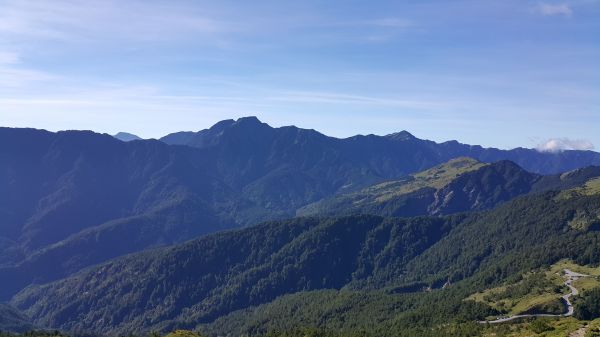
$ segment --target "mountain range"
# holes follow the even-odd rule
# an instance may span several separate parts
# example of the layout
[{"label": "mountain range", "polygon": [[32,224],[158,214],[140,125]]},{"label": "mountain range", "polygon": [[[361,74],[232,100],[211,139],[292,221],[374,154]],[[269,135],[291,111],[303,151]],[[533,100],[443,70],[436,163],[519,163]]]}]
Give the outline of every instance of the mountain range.
[{"label": "mountain range", "polygon": [[[469,157],[484,162],[494,162],[502,160],[510,160],[530,172],[542,174],[556,174],[592,165],[600,165],[600,154],[593,151],[570,150],[555,152],[541,152],[535,149],[520,148],[506,150],[463,144],[453,140],[440,143],[419,139],[405,130],[385,136],[367,135],[359,135],[343,139],[328,137],[314,130],[301,129],[294,127],[273,128],[254,117],[247,117],[236,120],[224,120],[207,129],[196,132],[180,132],[167,135],[159,140],[172,145],[186,145],[199,148],[217,148],[221,151],[235,154],[242,157],[236,159],[242,163],[251,158],[264,159],[265,169],[277,164],[276,160],[280,159],[292,164],[307,164],[328,162],[335,165],[336,161],[364,162],[369,164],[369,173],[383,178],[393,176],[394,171],[401,169],[404,175],[424,170],[433,166],[457,157]],[[323,158],[325,153],[331,158]]]},{"label": "mountain range", "polygon": [[[0,128],[0,188],[5,191],[0,197],[0,300],[12,302],[0,310],[0,322],[24,322],[28,315],[37,326],[115,334],[179,327],[200,327],[220,333],[242,333],[248,329],[265,329],[265,325],[251,323],[267,306],[290,305],[285,296],[339,296],[321,291],[355,291],[373,296],[375,303],[387,303],[387,292],[393,291],[401,302],[414,290],[435,289],[450,281],[489,286],[512,274],[562,258],[587,256],[587,262],[596,262],[597,257],[582,245],[596,239],[597,193],[587,185],[600,175],[600,153],[586,151],[541,152],[531,149],[500,150],[450,141],[441,143],[418,139],[405,131],[385,136],[368,135],[340,139],[292,126],[273,128],[253,117],[222,121],[203,131],[174,133],[157,140],[144,140],[122,134],[113,136],[86,131],[49,132],[44,130]],[[510,271],[507,263],[534,247],[545,249],[554,243],[564,246],[557,254],[534,258]],[[469,249],[453,252],[452,242],[469,242]],[[494,265],[502,274],[481,282]],[[577,248],[565,247],[567,240],[575,240]],[[462,291],[451,300],[464,301]]]}]

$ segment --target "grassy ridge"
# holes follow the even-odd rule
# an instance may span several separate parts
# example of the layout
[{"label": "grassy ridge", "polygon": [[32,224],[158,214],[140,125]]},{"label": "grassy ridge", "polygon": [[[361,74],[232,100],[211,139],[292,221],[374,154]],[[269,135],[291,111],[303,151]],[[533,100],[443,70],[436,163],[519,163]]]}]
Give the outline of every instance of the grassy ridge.
[{"label": "grassy ridge", "polygon": [[458,158],[400,180],[390,181],[374,185],[353,193],[337,195],[306,206],[297,211],[297,215],[325,214],[329,215],[352,214],[375,214],[383,216],[393,216],[406,217],[424,215],[444,215],[467,211],[489,209],[516,196],[528,193],[538,185],[556,184],[555,179],[544,179],[540,176],[527,172],[515,164],[507,161],[485,164],[470,158]]},{"label": "grassy ridge", "polygon": [[374,185],[352,193],[338,196],[334,198],[311,204],[300,209],[297,213],[301,215],[332,213],[346,211],[350,211],[354,208],[362,208],[382,204],[399,197],[414,194],[420,190],[437,190],[447,185],[459,176],[476,170],[487,165],[471,158],[461,157],[449,161],[424,171],[416,173],[404,178],[397,180],[392,180]]},{"label": "grassy ridge", "polygon": [[471,158],[462,157],[450,160],[446,163],[439,165],[427,170],[411,175],[412,179],[408,179],[397,181],[392,181],[376,185],[359,192],[375,198],[371,202],[377,203],[386,201],[400,195],[411,193],[424,188],[430,188],[439,189],[447,185],[459,176],[476,170],[487,165]]},{"label": "grassy ridge", "polygon": [[515,283],[489,289],[470,295],[468,299],[484,303],[507,315],[516,315],[526,313],[538,313],[561,314],[566,310],[560,302],[560,297],[570,292],[568,288],[564,286],[564,269],[591,276],[580,278],[572,284],[581,292],[600,286],[598,278],[600,274],[600,268],[589,266],[582,266],[572,261],[565,259],[542,269],[524,274],[521,280]]}]

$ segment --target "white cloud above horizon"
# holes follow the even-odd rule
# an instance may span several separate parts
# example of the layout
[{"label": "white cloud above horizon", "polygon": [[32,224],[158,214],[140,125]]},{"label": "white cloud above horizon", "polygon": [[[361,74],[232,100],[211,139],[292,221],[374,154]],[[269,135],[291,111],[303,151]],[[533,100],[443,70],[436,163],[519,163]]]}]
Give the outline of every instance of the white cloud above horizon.
[{"label": "white cloud above horizon", "polygon": [[555,153],[570,150],[594,150],[595,148],[594,144],[591,141],[584,139],[554,138],[553,138],[537,145],[536,149],[541,152],[550,152]]}]

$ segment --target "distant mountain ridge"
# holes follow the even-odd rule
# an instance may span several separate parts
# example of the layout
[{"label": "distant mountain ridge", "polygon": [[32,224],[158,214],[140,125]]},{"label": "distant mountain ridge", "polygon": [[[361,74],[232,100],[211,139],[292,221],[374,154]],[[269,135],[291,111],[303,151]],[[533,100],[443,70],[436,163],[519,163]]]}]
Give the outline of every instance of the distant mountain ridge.
[{"label": "distant mountain ridge", "polygon": [[370,135],[339,139],[326,136],[316,131],[290,127],[273,128],[253,117],[223,121],[202,132],[171,135],[159,141],[145,140],[122,142],[110,136],[86,131],[47,132],[43,130],[0,128],[0,188],[7,193],[0,194],[0,298],[5,300],[30,283],[43,283],[62,278],[83,268],[112,258],[150,248],[185,241],[208,233],[252,224],[266,220],[293,217],[302,207],[341,193],[349,193],[382,182],[406,177],[457,157],[472,155],[484,162],[516,156],[539,172],[590,165],[600,161],[600,154],[587,151],[569,151],[558,154],[539,153],[533,150],[518,150],[505,151],[449,142],[440,144],[418,139],[405,131],[383,137]]},{"label": "distant mountain ridge", "polygon": [[[592,165],[600,165],[600,153],[587,150],[569,150],[557,152],[541,152],[535,149],[529,149],[520,147],[510,150],[502,150],[494,148],[485,148],[478,145],[469,145],[460,143],[454,140],[438,143],[432,141],[419,139],[406,131],[402,131],[385,136],[361,135],[340,139],[326,136],[314,130],[302,129],[292,126],[273,128],[254,117],[245,117],[237,120],[224,120],[207,129],[196,132],[176,132],[159,139],[170,145],[186,145],[201,148],[206,148],[223,146],[233,138],[247,140],[258,146],[269,147],[276,142],[281,143],[286,141],[284,136],[290,137],[287,141],[296,141],[312,139],[314,143],[340,148],[353,148],[358,151],[375,150],[377,154],[383,154],[387,150],[401,150],[397,144],[410,145],[412,149],[411,154],[420,156],[417,160],[425,163],[430,161],[438,164],[459,157],[469,157],[484,162],[494,162],[504,160],[511,160],[529,172],[541,174],[553,174],[565,172]],[[429,168],[436,164],[413,168],[412,173]],[[373,149],[373,146],[384,147],[384,151]]]}]

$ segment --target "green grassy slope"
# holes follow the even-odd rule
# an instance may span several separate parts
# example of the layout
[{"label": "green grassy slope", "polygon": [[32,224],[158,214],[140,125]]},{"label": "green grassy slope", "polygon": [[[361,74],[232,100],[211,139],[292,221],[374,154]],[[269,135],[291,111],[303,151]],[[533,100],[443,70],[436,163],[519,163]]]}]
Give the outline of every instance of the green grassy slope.
[{"label": "green grassy slope", "polygon": [[513,163],[506,161],[489,164],[484,164],[470,158],[457,158],[428,170],[414,174],[407,178],[374,185],[356,192],[335,196],[301,208],[296,214],[302,215],[321,214],[376,214],[384,216],[406,216],[451,214],[456,212],[488,209],[522,194],[530,192],[537,182],[541,180],[541,176],[527,172]]}]

